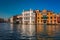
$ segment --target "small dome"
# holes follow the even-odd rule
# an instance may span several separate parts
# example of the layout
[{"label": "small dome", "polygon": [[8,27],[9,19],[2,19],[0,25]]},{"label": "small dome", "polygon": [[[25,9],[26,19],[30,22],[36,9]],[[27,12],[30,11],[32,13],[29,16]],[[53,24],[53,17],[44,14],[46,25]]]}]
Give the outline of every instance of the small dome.
[{"label": "small dome", "polygon": [[34,11],[39,12],[41,10],[36,10]]},{"label": "small dome", "polygon": [[44,12],[44,13],[48,11],[44,9],[42,12]]}]

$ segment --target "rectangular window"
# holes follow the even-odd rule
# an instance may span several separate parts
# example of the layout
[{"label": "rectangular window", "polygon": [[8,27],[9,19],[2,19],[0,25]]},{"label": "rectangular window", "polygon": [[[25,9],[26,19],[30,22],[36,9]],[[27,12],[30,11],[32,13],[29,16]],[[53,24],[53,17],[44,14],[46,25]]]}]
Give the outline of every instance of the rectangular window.
[{"label": "rectangular window", "polygon": [[56,19],[56,17],[53,18]]},{"label": "rectangular window", "polygon": [[50,22],[52,23],[52,19]]},{"label": "rectangular window", "polygon": [[56,20],[53,21],[56,22]]},{"label": "rectangular window", "polygon": [[32,17],[32,20],[35,20],[35,17]]},{"label": "rectangular window", "polygon": [[39,20],[39,17],[38,18]]},{"label": "rectangular window", "polygon": [[50,17],[51,19],[53,18],[51,17]]},{"label": "rectangular window", "polygon": [[41,21],[42,23],[42,20]]},{"label": "rectangular window", "polygon": [[38,22],[39,24],[39,19]]},{"label": "rectangular window", "polygon": [[30,18],[29,17],[25,17],[24,20],[30,20]]},{"label": "rectangular window", "polygon": [[18,17],[17,20],[19,19]]},{"label": "rectangular window", "polygon": [[41,17],[42,19],[44,18],[42,17]]},{"label": "rectangular window", "polygon": [[25,16],[29,16],[31,14],[25,14]]}]

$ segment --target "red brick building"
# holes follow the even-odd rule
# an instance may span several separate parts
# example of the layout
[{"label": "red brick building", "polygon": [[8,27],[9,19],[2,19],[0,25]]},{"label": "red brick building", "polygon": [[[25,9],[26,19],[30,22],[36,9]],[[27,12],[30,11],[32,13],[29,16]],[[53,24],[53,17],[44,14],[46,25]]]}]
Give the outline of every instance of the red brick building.
[{"label": "red brick building", "polygon": [[60,15],[57,19],[58,23],[60,23]]}]

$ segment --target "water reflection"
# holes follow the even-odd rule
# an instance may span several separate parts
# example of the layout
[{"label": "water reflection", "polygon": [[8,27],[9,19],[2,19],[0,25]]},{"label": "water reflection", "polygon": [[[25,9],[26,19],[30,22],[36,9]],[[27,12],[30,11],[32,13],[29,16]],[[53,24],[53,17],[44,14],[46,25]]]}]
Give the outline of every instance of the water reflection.
[{"label": "water reflection", "polygon": [[21,34],[22,38],[25,37],[25,39],[33,39],[31,38],[35,39],[35,25],[22,25],[21,30]]},{"label": "water reflection", "polygon": [[27,36],[33,36],[35,33],[35,25],[22,25],[22,29],[21,27],[22,32],[21,33],[26,35]]},{"label": "water reflection", "polygon": [[40,40],[60,40],[60,25],[37,25],[37,39]]},{"label": "water reflection", "polygon": [[[36,40],[35,34],[36,35],[35,29],[35,25],[25,25],[15,24],[11,24],[11,29],[13,32],[13,39],[16,40],[22,39],[20,40],[24,39],[29,40],[27,39],[32,40]],[[12,28],[13,28],[13,29],[12,30]]]},{"label": "water reflection", "polygon": [[0,40],[60,40],[60,25],[27,25],[15,24],[4,23],[0,23]]}]

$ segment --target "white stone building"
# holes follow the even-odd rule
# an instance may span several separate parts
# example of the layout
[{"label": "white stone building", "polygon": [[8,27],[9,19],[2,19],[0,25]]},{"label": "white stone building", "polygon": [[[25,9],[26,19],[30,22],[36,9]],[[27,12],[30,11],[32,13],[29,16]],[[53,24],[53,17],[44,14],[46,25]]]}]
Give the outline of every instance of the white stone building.
[{"label": "white stone building", "polygon": [[33,10],[30,9],[29,11],[24,11],[23,9],[22,16],[22,23],[25,24],[34,24],[35,22],[35,12],[34,14]]}]

